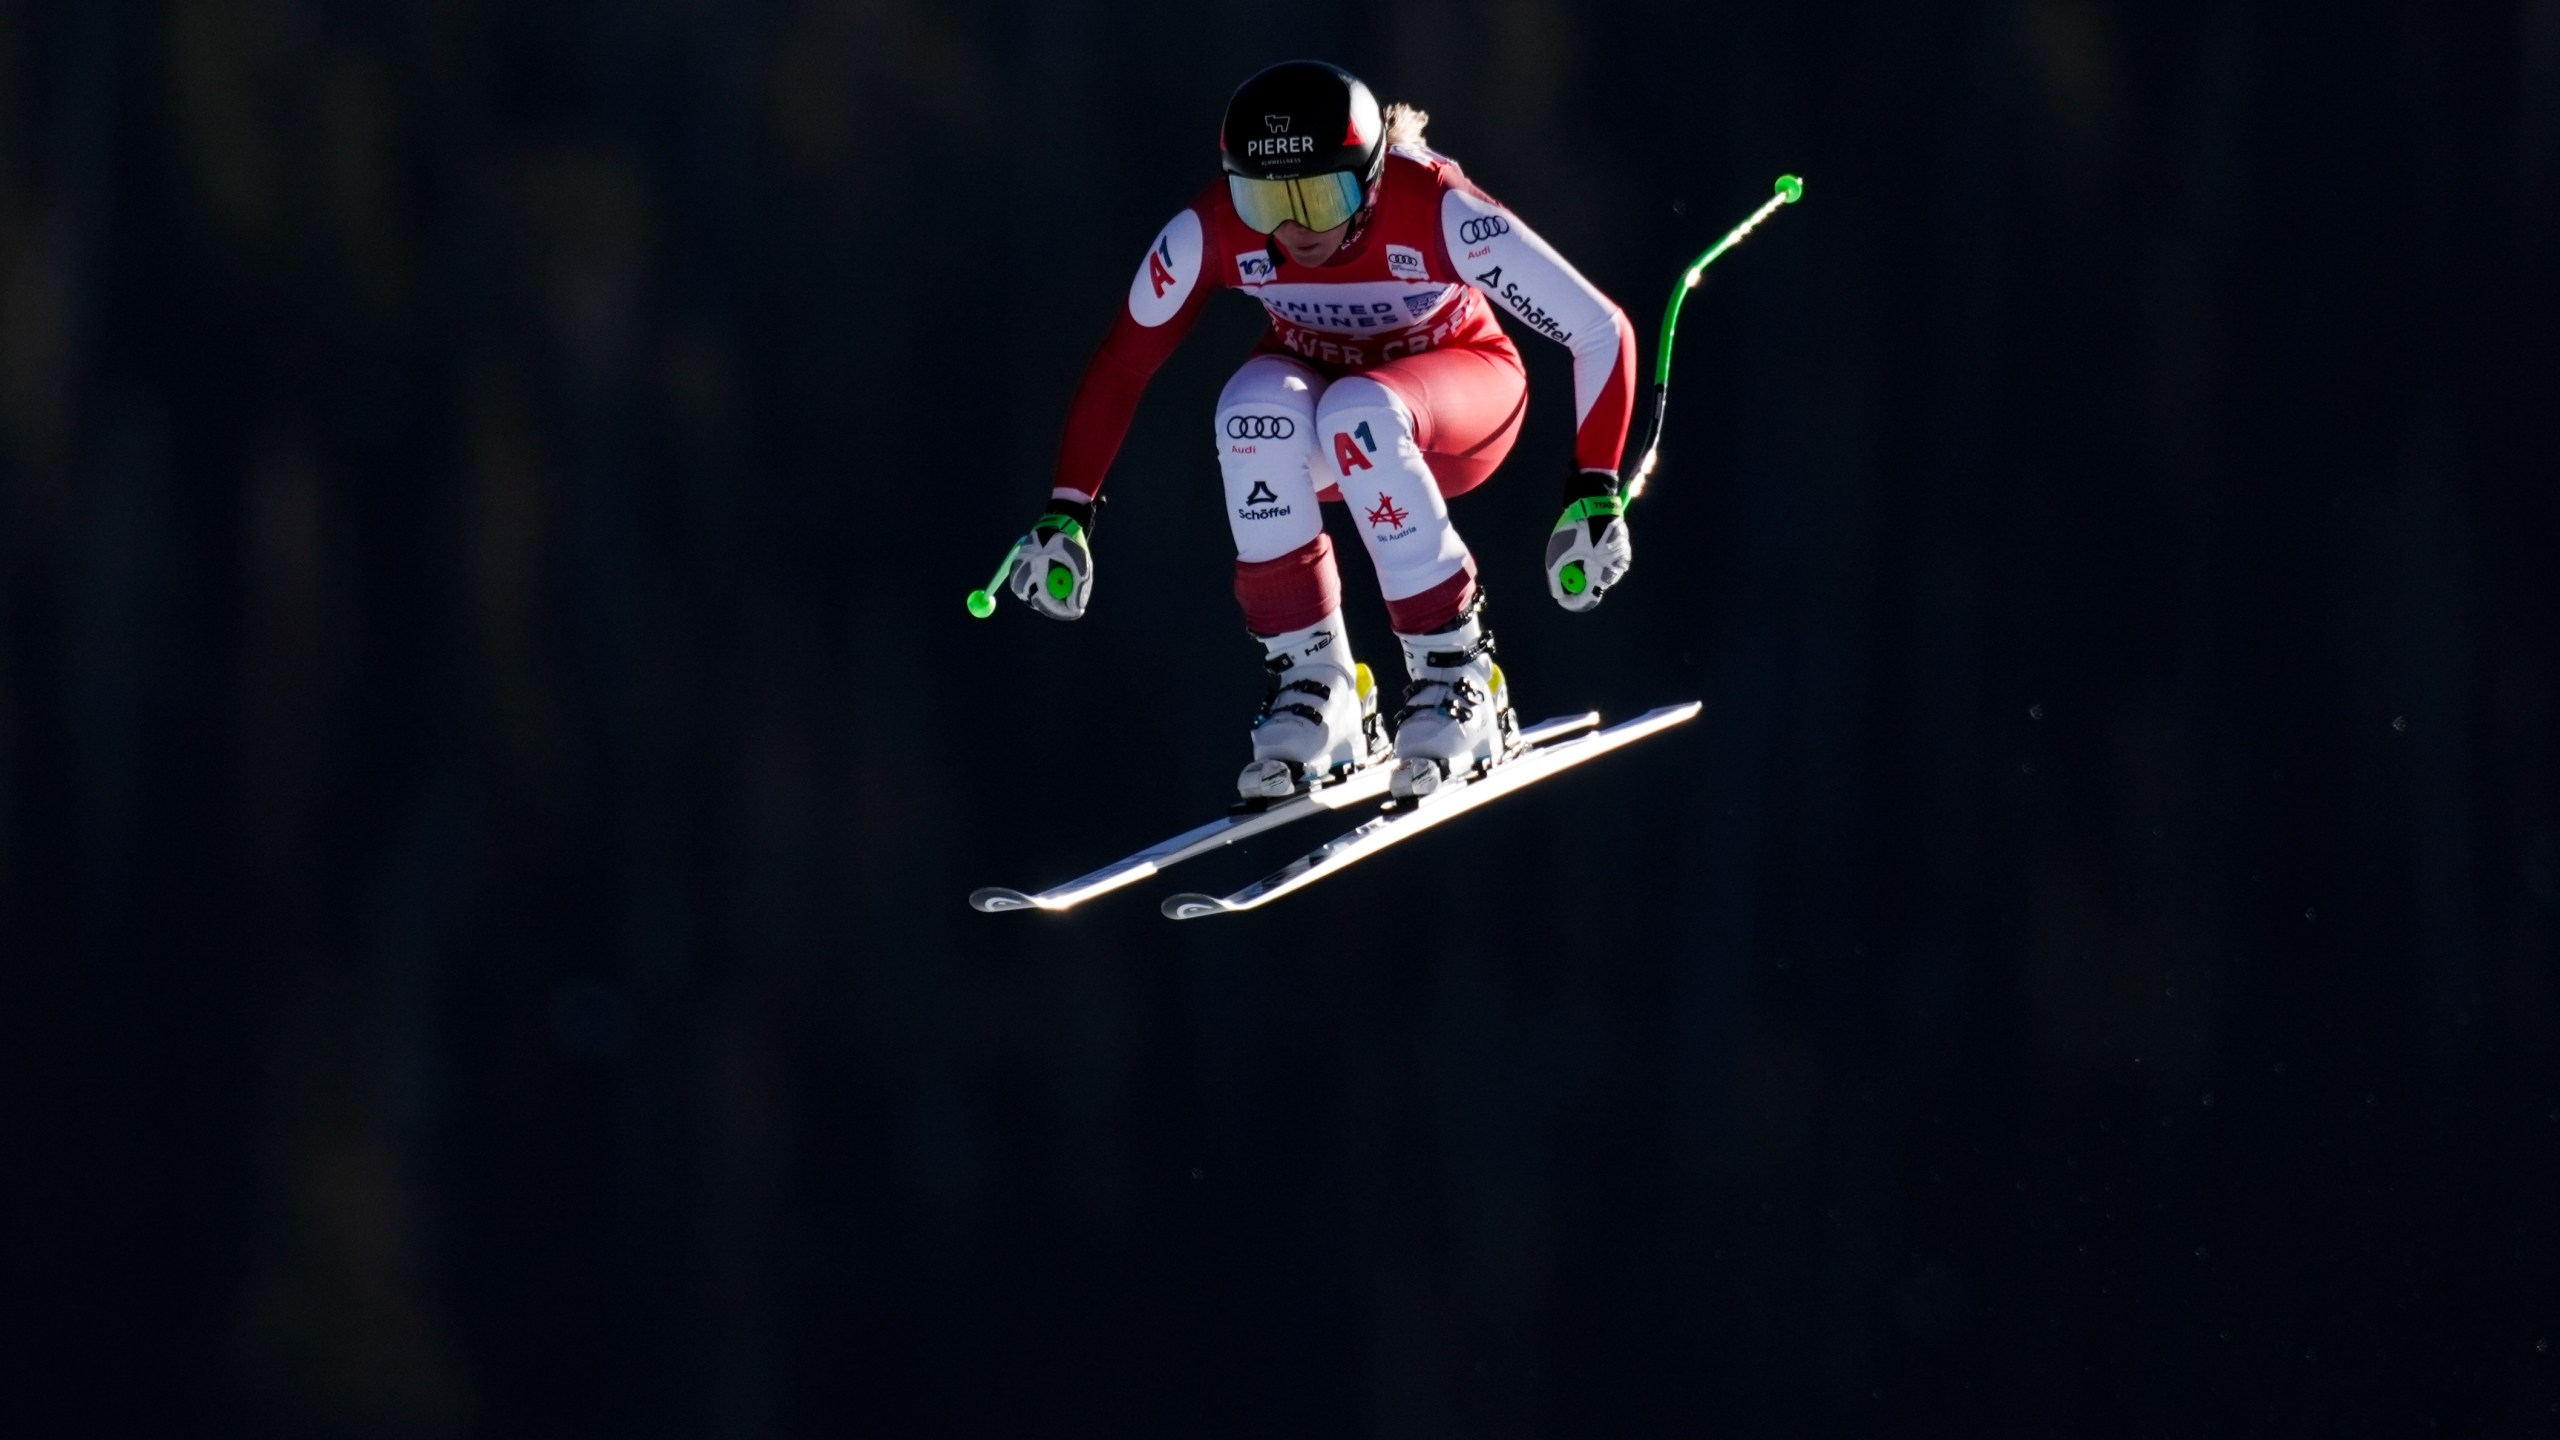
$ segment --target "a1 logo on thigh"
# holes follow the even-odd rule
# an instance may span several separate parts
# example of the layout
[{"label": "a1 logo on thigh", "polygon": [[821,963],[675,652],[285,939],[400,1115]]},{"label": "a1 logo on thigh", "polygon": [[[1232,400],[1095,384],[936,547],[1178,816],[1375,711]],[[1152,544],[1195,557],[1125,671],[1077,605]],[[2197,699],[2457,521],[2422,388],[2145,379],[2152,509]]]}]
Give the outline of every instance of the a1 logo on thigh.
[{"label": "a1 logo on thigh", "polygon": [[[1366,469],[1373,468],[1373,463],[1362,451],[1363,446],[1371,455],[1376,452],[1377,446],[1368,421],[1364,421],[1349,432],[1336,432],[1333,441],[1336,463],[1342,476],[1348,477],[1354,468]],[[1354,445],[1355,435],[1359,443]]]}]

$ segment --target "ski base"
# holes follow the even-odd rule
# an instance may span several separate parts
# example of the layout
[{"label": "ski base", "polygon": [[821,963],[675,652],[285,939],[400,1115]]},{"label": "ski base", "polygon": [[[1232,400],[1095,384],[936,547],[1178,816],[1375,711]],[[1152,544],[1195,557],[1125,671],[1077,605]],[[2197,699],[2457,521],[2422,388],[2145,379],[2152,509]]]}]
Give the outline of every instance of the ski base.
[{"label": "ski base", "polygon": [[1162,902],[1161,912],[1177,921],[1245,911],[1267,904],[1482,804],[1516,792],[1598,756],[1691,719],[1701,711],[1701,701],[1654,709],[1635,719],[1570,740],[1530,750],[1481,777],[1412,800],[1305,855],[1242,890],[1223,898],[1197,893],[1176,894]]}]

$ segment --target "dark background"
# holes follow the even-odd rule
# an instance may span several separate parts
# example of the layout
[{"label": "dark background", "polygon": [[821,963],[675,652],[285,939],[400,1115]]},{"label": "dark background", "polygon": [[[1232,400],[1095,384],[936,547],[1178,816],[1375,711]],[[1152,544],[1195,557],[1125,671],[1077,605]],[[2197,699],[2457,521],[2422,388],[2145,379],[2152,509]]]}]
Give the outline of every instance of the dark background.
[{"label": "dark background", "polygon": [[[90,0],[0,8],[0,907],[11,1170],[0,1422],[22,1435],[2560,1435],[2560,685],[2552,424],[2560,246],[2560,1],[2029,0],[1817,6],[927,4],[925,0]],[[1060,918],[972,913],[975,885],[1045,886],[1216,813],[1261,679],[1232,605],[1207,414],[1258,321],[1226,300],[1157,381],[1115,472],[1093,615],[1074,628],[960,605],[1039,506],[1066,400],[1153,230],[1209,176],[1224,96],[1259,65],[1312,52],[1434,113],[1433,137],[1652,330],[1677,268],[1798,170],[1809,195],[1723,262],[1687,312],[1665,472],[1635,516],[1638,568],[1596,616],[1556,611],[1536,574],[1571,428],[1564,352],[1526,336],[1537,404],[1514,464],[1459,508],[1528,715],[1704,699],[1702,719],[1247,918],[1173,924],[1154,908],[1172,888],[1230,889],[1322,836],[1303,828]],[[1355,641],[1394,668],[1358,546],[1346,558]]]}]

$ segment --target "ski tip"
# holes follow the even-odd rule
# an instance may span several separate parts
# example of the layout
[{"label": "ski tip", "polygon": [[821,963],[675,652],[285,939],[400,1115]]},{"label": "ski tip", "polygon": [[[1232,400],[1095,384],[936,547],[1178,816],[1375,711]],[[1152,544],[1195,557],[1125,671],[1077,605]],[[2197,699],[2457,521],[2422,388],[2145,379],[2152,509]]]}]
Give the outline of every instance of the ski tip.
[{"label": "ski tip", "polygon": [[1197,918],[1223,913],[1227,908],[1223,901],[1208,895],[1196,893],[1182,893],[1170,897],[1163,901],[1160,908],[1165,917],[1178,920]]},{"label": "ski tip", "polygon": [[973,892],[969,898],[972,908],[985,913],[995,913],[1042,908],[1034,898],[1016,890],[1003,887],[984,887]]}]

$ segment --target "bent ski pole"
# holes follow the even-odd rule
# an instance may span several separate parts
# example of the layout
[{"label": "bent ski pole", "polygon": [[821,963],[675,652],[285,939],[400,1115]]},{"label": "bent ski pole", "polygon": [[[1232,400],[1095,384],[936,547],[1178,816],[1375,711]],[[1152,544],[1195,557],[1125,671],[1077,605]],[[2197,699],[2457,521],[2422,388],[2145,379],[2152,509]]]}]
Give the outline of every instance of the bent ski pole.
[{"label": "bent ski pole", "polygon": [[1652,390],[1652,404],[1647,436],[1635,469],[1627,481],[1625,499],[1630,503],[1639,496],[1656,466],[1667,398],[1667,389],[1677,318],[1688,292],[1700,284],[1706,268],[1780,208],[1802,198],[1804,184],[1798,176],[1784,174],[1776,180],[1774,196],[1685,268],[1671,295],[1660,332]]}]

